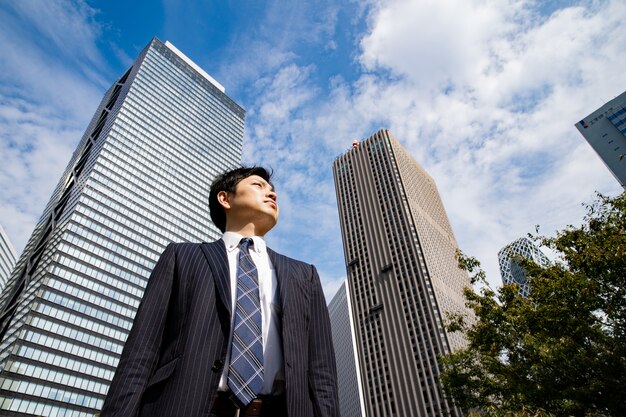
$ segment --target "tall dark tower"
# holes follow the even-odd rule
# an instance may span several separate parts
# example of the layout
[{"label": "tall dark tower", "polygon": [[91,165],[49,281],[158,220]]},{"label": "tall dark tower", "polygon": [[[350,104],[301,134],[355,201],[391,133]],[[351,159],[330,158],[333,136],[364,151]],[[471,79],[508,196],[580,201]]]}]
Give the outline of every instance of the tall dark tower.
[{"label": "tall dark tower", "polygon": [[14,270],[0,301],[0,416],[27,416],[31,415],[91,417],[101,408],[152,268],[167,244],[172,241],[207,241],[222,235],[209,219],[208,200],[210,183],[217,174],[240,164],[245,111],[224,93],[224,88],[173,46],[154,38],[130,67],[108,90],[81,140]]},{"label": "tall dark tower", "polygon": [[353,148],[336,159],[333,166],[356,340],[357,352],[366,417],[399,416],[460,416],[460,411],[444,396],[440,383],[440,369],[436,358],[464,345],[464,340],[460,335],[447,333],[443,326],[447,312],[469,313],[464,305],[463,288],[470,285],[468,274],[458,268],[456,256],[457,244],[434,181],[387,130],[381,130],[367,140],[353,143]]}]

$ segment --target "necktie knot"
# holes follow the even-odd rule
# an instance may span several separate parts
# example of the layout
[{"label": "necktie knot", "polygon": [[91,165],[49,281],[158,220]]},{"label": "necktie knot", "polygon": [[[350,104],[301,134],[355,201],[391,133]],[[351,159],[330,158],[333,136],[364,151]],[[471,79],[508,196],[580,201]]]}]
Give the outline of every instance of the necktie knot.
[{"label": "necktie knot", "polygon": [[252,238],[242,238],[239,244],[239,248],[247,253],[249,250],[249,248],[253,246],[254,242]]}]

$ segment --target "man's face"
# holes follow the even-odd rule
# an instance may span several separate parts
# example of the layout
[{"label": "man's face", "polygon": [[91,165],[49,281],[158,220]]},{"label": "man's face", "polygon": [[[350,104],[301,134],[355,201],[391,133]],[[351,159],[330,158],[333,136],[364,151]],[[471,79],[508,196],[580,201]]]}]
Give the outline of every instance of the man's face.
[{"label": "man's face", "polygon": [[231,193],[226,193],[224,206],[227,214],[227,220],[228,224],[254,223],[259,232],[265,233],[275,226],[277,222],[279,214],[279,208],[275,198],[277,198],[272,185],[262,178],[256,175],[252,175],[243,179],[236,185],[235,192]]}]

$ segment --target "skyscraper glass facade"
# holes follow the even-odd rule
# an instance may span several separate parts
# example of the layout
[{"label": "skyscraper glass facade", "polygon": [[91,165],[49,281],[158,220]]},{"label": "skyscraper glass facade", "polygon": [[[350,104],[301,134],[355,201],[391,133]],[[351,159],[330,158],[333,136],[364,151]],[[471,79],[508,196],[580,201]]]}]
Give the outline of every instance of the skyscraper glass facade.
[{"label": "skyscraper glass facade", "polygon": [[11,273],[15,264],[17,256],[15,251],[9,239],[1,225],[0,226],[0,294],[4,288]]},{"label": "skyscraper glass facade", "polygon": [[470,285],[469,276],[458,268],[456,256],[457,244],[434,181],[388,131],[381,130],[336,159],[333,166],[353,317],[360,374],[362,382],[366,416],[458,416],[461,412],[444,396],[440,383],[440,370],[437,357],[464,345],[465,341],[460,335],[446,332],[443,324],[447,313],[470,314],[464,304],[463,288]]},{"label": "skyscraper glass facade", "polygon": [[222,235],[210,220],[208,208],[209,186],[215,175],[240,164],[245,114],[243,109],[224,94],[224,89],[172,45],[155,39],[145,48],[132,66],[106,93],[69,163],[22,255],[0,301],[0,410],[0,415],[93,416],[101,407],[152,268],[165,246],[172,241],[208,241]]},{"label": "skyscraper glass facade", "polygon": [[533,261],[543,267],[548,267],[550,263],[549,259],[541,251],[530,239],[524,237],[518,239],[501,249],[498,253],[498,258],[503,284],[518,284],[520,295],[527,296],[530,294],[530,286],[524,269],[519,263],[519,258],[525,258]]}]

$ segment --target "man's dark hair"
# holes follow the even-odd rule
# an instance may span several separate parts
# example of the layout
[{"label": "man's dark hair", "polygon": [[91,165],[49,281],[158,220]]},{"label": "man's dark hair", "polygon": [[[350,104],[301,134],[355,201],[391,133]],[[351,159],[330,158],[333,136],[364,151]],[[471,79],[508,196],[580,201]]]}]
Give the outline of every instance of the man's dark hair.
[{"label": "man's dark hair", "polygon": [[226,216],[224,208],[219,202],[217,196],[219,192],[224,191],[230,193],[235,192],[237,184],[242,180],[253,175],[257,175],[266,181],[271,184],[272,172],[262,167],[240,167],[224,173],[215,178],[211,186],[209,196],[209,203],[210,215],[213,222],[222,232],[225,232],[226,226]]}]

